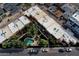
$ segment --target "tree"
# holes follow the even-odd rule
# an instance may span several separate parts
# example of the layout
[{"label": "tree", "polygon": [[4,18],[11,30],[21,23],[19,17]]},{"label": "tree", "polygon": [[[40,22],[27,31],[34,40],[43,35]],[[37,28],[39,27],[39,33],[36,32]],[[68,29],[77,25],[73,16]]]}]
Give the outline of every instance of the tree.
[{"label": "tree", "polygon": [[43,47],[47,47],[48,45],[48,41],[44,39],[40,39],[39,41],[39,45]]},{"label": "tree", "polygon": [[30,29],[27,29],[27,33],[33,37],[38,31],[34,23],[33,25],[28,28]]},{"label": "tree", "polygon": [[11,37],[10,40],[16,40],[20,37],[17,35],[15,35]]},{"label": "tree", "polygon": [[2,48],[11,48],[12,46],[11,42],[6,42],[2,43]]},{"label": "tree", "polygon": [[22,4],[21,5],[22,11],[24,11],[32,6],[31,5],[30,3],[24,3]]},{"label": "tree", "polygon": [[25,3],[24,2],[23,7],[27,7],[27,8],[31,7],[31,4],[29,3]]},{"label": "tree", "polygon": [[3,48],[7,48],[7,44],[4,44],[3,42],[2,47]]},{"label": "tree", "polygon": [[23,45],[21,41],[19,40],[17,40],[19,36],[17,35],[12,36],[11,38],[6,41],[2,43],[2,48],[9,48],[13,47],[18,48],[23,47]]},{"label": "tree", "polygon": [[20,41],[16,41],[16,45],[13,47],[18,48],[20,48],[24,46],[23,44],[24,43]]}]

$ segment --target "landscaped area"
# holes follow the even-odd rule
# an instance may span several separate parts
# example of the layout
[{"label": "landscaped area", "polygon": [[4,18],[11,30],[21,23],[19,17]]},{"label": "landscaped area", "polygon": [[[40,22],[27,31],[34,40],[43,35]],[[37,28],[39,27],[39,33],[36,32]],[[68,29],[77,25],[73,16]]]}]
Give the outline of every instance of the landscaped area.
[{"label": "landscaped area", "polygon": [[27,25],[26,24],[25,28],[24,28],[16,33],[17,34],[13,34],[15,35],[13,36],[2,43],[2,48],[26,48],[32,46],[40,46],[38,45],[43,46],[44,44],[45,48],[48,44],[48,42],[43,36],[42,34],[41,36],[41,34],[36,27],[35,24],[31,23]]}]

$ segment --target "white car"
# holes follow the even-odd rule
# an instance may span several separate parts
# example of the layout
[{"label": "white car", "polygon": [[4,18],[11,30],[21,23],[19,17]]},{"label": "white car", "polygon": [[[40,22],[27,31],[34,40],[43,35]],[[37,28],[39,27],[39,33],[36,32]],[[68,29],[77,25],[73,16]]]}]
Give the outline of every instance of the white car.
[{"label": "white car", "polygon": [[46,48],[42,49],[42,52],[48,52],[49,50],[47,48],[45,49]]},{"label": "white car", "polygon": [[34,53],[37,53],[39,51],[37,50],[33,49],[28,52]]},{"label": "white car", "polygon": [[71,48],[67,48],[66,50],[67,52],[71,52],[73,50]]}]

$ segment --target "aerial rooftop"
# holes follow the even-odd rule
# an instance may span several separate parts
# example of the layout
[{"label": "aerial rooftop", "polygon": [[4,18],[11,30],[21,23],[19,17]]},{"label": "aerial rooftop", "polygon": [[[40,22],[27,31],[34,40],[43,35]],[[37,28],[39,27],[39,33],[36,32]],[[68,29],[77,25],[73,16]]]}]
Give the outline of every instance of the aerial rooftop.
[{"label": "aerial rooftop", "polygon": [[5,40],[9,38],[15,33],[20,30],[26,25],[31,22],[30,21],[30,20],[24,16],[22,16],[18,19],[17,19],[13,22],[12,22],[3,28],[0,28],[0,43],[1,43]]},{"label": "aerial rooftop", "polygon": [[64,12],[64,14],[63,14],[66,19],[67,19],[73,15],[73,13],[77,11],[78,9],[78,7],[72,4],[65,4],[61,6],[61,8]]},{"label": "aerial rooftop", "polygon": [[30,16],[30,15],[35,18],[38,22],[46,28],[46,30],[56,38],[62,40],[66,41],[67,43],[72,42],[75,44],[77,41],[77,40],[73,35],[72,37],[69,33],[68,35],[68,31],[67,33],[55,20],[50,17],[43,11],[37,6],[34,6],[29,9],[25,11],[25,15]]},{"label": "aerial rooftop", "polygon": [[71,16],[76,19],[78,22],[79,20],[79,12],[78,11]]}]

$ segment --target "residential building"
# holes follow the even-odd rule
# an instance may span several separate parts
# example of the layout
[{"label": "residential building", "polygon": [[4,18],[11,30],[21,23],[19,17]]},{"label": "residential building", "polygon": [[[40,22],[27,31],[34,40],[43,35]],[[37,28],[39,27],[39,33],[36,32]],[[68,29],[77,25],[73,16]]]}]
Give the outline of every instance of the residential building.
[{"label": "residential building", "polygon": [[58,10],[57,6],[51,5],[50,6],[48,9],[49,12],[58,18],[60,18],[63,14],[63,13],[59,8]]},{"label": "residential building", "polygon": [[61,6],[61,8],[63,11],[63,17],[67,19],[73,15],[78,9],[79,8],[74,5],[70,4],[65,4]]},{"label": "residential building", "polygon": [[67,26],[65,27],[67,27],[73,31],[76,37],[79,37],[79,11],[78,11],[74,13],[69,19],[65,25]]},{"label": "residential building", "polygon": [[2,28],[0,28],[0,43],[1,43],[12,36],[18,31],[20,30],[26,25],[30,23],[30,21],[27,17],[23,16],[22,16],[18,19],[17,19],[9,24]]},{"label": "residential building", "polygon": [[34,6],[24,12],[24,14],[28,16],[29,18],[31,16],[37,20],[38,23],[39,21],[40,25],[41,25],[52,35],[59,40],[63,41],[63,40],[67,43],[69,44],[71,42],[75,44],[77,41],[77,39],[66,31],[66,30],[59,25],[54,19],[49,16],[36,5],[37,6]]},{"label": "residential building", "polygon": [[19,6],[16,5],[19,3],[14,3],[8,4],[10,3],[6,3],[4,4],[3,5],[3,9],[7,12],[11,12],[11,14],[15,14],[17,12],[21,9]]},{"label": "residential building", "polygon": [[56,11],[57,9],[57,7],[55,6],[51,6],[48,8],[48,12],[49,11],[52,13]]}]

